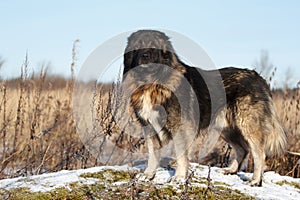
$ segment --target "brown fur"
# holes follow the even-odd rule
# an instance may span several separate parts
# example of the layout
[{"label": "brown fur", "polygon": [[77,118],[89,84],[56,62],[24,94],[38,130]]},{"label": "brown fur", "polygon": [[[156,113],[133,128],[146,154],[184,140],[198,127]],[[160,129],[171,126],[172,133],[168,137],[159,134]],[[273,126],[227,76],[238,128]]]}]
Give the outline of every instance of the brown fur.
[{"label": "brown fur", "polygon": [[124,82],[128,81],[136,87],[131,96],[131,105],[140,122],[145,128],[149,154],[148,165],[142,178],[153,178],[159,163],[160,154],[159,149],[172,138],[174,142],[178,166],[173,181],[186,178],[188,167],[188,153],[191,149],[191,143],[197,138],[210,138],[203,146],[208,150],[212,147],[214,139],[220,135],[232,146],[235,152],[235,157],[231,165],[227,168],[222,169],[222,173],[236,173],[247,161],[250,152],[253,157],[255,166],[253,178],[248,184],[253,185],[261,185],[264,165],[266,156],[281,155],[286,147],[286,136],[278,120],[268,86],[265,80],[254,71],[245,69],[229,68],[207,71],[185,65],[176,55],[168,37],[162,32],[150,30],[142,30],[134,33],[129,37],[124,56]]}]

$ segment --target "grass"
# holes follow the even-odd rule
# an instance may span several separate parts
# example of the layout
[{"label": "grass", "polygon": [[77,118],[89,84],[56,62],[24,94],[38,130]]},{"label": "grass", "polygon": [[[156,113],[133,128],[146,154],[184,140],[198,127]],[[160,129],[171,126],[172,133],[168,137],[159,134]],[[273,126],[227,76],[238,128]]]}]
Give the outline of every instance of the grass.
[{"label": "grass", "polygon": [[[48,76],[46,70],[41,71],[40,75],[30,76],[26,74],[26,63],[22,71],[23,71],[19,79],[5,81],[0,81],[0,167],[0,178],[12,177],[37,174],[56,171],[64,169],[75,169],[110,164],[123,164],[135,158],[133,153],[134,149],[139,149],[143,152],[146,148],[143,142],[138,139],[125,134],[114,123],[112,109],[108,102],[115,98],[112,89],[116,87],[108,84],[104,85],[98,85],[97,90],[98,91],[93,100],[94,106],[94,111],[97,115],[91,135],[91,141],[100,141],[94,144],[95,148],[99,145],[99,153],[98,157],[90,153],[77,133],[75,121],[73,115],[72,94],[73,90],[74,80]],[[287,150],[293,152],[299,151],[300,147],[300,91],[298,87],[295,89],[277,90],[273,92],[273,97],[276,108],[281,121],[287,133],[288,137],[289,146]],[[299,156],[294,154],[287,154],[283,157],[278,159],[269,159],[268,164],[271,170],[274,170],[282,174],[300,178]],[[215,156],[215,163],[222,163],[228,161],[230,153],[227,148],[223,148]],[[105,161],[98,159],[104,157],[108,159]],[[251,164],[247,171],[252,171]],[[82,93],[83,99],[86,93]],[[109,141],[113,142],[109,145]],[[118,148],[113,145],[114,143]]]},{"label": "grass", "polygon": [[[90,154],[85,148],[76,132],[76,125],[73,116],[72,109],[72,94],[74,82],[73,75],[71,79],[67,79],[55,76],[48,76],[46,68],[43,67],[39,75],[28,75],[28,60],[26,56],[21,72],[20,78],[11,80],[0,80],[0,164],[0,178],[32,175],[66,169],[70,169],[85,168],[89,166],[100,165]],[[71,68],[74,67],[72,62]]]},{"label": "grass", "polygon": [[[119,102],[115,95],[118,84],[101,84],[95,85],[95,95],[93,99],[93,105],[89,105],[95,115],[92,124],[92,130],[87,130],[87,135],[89,135],[90,149],[86,147],[77,133],[77,123],[73,115],[74,106],[73,102],[74,86],[75,82],[74,71],[76,56],[76,41],[72,50],[71,78],[67,79],[61,77],[48,75],[45,67],[37,74],[28,74],[28,60],[27,55],[19,78],[11,80],[0,80],[0,179],[21,176],[25,176],[57,171],[65,169],[69,170],[104,165],[117,165],[127,163],[144,156],[133,154],[135,150],[144,152],[146,147],[143,140],[125,134],[123,130],[118,127],[114,121],[115,115],[110,102]],[[289,89],[272,91],[274,102],[281,122],[287,133],[289,146],[287,150],[291,152],[299,152],[300,146],[300,82],[295,88]],[[272,158],[267,161],[270,170],[274,170],[282,174],[300,178],[299,154],[287,153],[283,158]],[[158,188],[151,186],[137,185],[135,191],[125,187],[130,192],[126,193],[124,188],[119,191],[125,199],[133,193],[137,195],[150,194],[154,197],[166,198],[175,192],[167,187]],[[78,196],[89,199],[88,193],[95,191],[98,195],[102,196],[102,186],[85,186],[73,185],[73,189],[78,192]],[[215,164],[226,165],[231,155],[227,148],[220,148],[213,158]],[[54,193],[34,194],[23,188],[10,193],[10,195],[18,194],[27,195],[41,195],[40,200],[43,195],[55,195]],[[186,192],[190,195],[203,192],[201,188],[192,187]],[[106,178],[105,174],[86,174],[83,176],[94,178]],[[219,188],[211,194],[213,198],[219,197],[224,189]],[[120,175],[120,177],[111,177],[109,183],[121,178],[125,181],[131,177]],[[55,191],[59,194],[71,195],[62,188]],[[81,122],[89,123],[90,119],[85,119],[82,114]],[[86,92],[81,93],[81,98],[86,99]],[[247,171],[252,171],[251,160]],[[235,191],[230,191],[232,195],[240,195]],[[61,199],[68,199],[72,196],[66,196]],[[98,154],[92,153],[93,148]],[[103,195],[109,195],[105,191]],[[83,190],[81,194],[79,190]]]},{"label": "grass", "polygon": [[300,190],[300,184],[295,182],[289,182],[285,180],[283,181],[277,182],[276,184],[281,186],[284,185],[289,185],[294,187]]},{"label": "grass", "polygon": [[102,171],[97,173],[89,173],[81,174],[80,177],[87,178],[94,178],[98,179],[103,182],[107,182],[112,183],[118,181],[128,181],[131,179],[131,175],[129,172],[123,171],[118,171],[110,169],[106,169]]},{"label": "grass", "polygon": [[[216,184],[208,191],[205,185],[201,186],[197,183],[189,186],[185,191],[185,185],[176,186],[165,184],[167,185],[156,185],[149,183],[137,182],[132,175],[132,172],[119,171],[107,169],[101,172],[81,174],[81,177],[87,179],[91,178],[98,179],[96,183],[88,185],[80,183],[74,183],[70,184],[66,187],[57,188],[47,192],[32,192],[27,188],[20,188],[7,191],[0,191],[0,197],[7,199],[15,199],[13,200],[23,199],[38,200],[42,199],[46,200],[51,199],[75,199],[79,200],[88,199],[254,199],[253,197],[244,194],[236,190],[232,190],[225,186],[227,185],[220,182]],[[119,181],[122,184],[114,184]]]},{"label": "grass", "polygon": [[[52,191],[48,192],[31,192],[25,188],[21,188],[9,191],[4,193],[0,191],[0,195],[3,197],[8,197],[5,199],[23,200],[21,199],[36,200],[50,200],[72,199],[76,200],[99,199],[166,199],[180,199],[181,192],[176,191],[176,188],[168,187],[156,188],[156,186],[150,185],[138,185],[133,191],[131,187],[125,186],[111,186],[107,189],[104,185],[98,184],[88,185],[72,184],[69,189],[65,188],[58,188]],[[212,191],[205,195],[205,188],[191,186],[186,197],[189,199],[233,199],[255,199],[255,198],[244,194],[238,191],[229,189],[224,187],[217,187]],[[130,195],[134,192],[134,196]]]}]

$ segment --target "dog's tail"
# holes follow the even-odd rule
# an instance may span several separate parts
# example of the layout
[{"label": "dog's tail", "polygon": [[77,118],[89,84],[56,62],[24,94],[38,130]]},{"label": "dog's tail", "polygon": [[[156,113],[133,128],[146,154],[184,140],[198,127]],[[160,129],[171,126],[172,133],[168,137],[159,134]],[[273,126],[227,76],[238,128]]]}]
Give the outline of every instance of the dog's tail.
[{"label": "dog's tail", "polygon": [[269,101],[270,105],[271,117],[269,122],[267,126],[269,130],[265,138],[265,146],[264,144],[266,155],[270,157],[275,156],[280,156],[284,154],[287,146],[287,136],[284,130],[279,121],[278,117],[276,113],[275,107],[272,101],[272,100]]}]

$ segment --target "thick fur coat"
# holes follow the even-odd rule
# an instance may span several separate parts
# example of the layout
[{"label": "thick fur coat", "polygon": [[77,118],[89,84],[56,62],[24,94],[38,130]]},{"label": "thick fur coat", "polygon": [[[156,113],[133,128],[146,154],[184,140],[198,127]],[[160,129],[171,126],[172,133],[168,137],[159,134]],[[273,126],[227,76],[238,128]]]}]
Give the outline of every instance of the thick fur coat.
[{"label": "thick fur coat", "polygon": [[[268,85],[264,79],[253,70],[233,68],[226,68],[208,71],[186,65],[177,56],[167,36],[162,32],[151,30],[141,30],[132,34],[128,39],[128,43],[124,55],[124,82],[129,82],[133,87],[130,97],[130,104],[139,122],[144,128],[149,154],[148,165],[141,179],[152,179],[155,175],[155,171],[159,164],[160,155],[159,150],[163,145],[173,140],[175,147],[177,163],[177,167],[173,182],[186,178],[188,171],[188,154],[192,147],[191,143],[196,139],[209,136],[216,137],[220,136],[229,143],[235,152],[235,156],[230,166],[222,169],[222,173],[237,173],[247,161],[250,152],[254,160],[254,170],[253,179],[247,184],[259,187],[262,183],[263,170],[266,156],[281,155],[286,147],[286,135],[278,120],[274,107]],[[207,144],[202,145],[211,146],[207,139]]]}]

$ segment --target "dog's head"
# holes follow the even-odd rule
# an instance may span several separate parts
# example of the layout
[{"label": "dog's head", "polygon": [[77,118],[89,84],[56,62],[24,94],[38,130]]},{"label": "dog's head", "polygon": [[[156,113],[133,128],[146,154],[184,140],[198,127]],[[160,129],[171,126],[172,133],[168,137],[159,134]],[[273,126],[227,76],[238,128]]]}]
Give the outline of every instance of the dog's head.
[{"label": "dog's head", "polygon": [[124,68],[123,75],[124,75],[131,70],[139,66],[139,71],[143,70],[143,73],[161,73],[158,67],[164,65],[180,71],[183,71],[182,64],[175,53],[168,36],[166,36],[163,32],[152,30],[141,30],[134,32],[128,39],[128,43],[124,55]]}]

